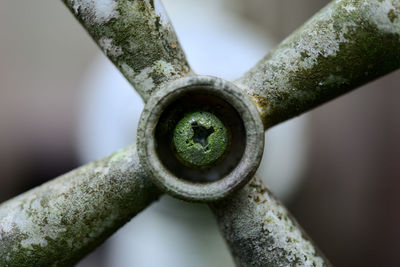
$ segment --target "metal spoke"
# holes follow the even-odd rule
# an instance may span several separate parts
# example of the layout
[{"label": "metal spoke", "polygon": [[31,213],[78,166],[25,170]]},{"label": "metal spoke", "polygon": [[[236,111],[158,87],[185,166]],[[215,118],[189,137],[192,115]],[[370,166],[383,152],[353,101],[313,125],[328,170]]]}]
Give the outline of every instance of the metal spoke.
[{"label": "metal spoke", "polygon": [[[400,0],[367,0],[363,1],[347,0],[335,0],[284,41],[279,46],[236,82],[247,94],[256,106],[266,129],[276,124],[298,115],[346,92],[400,67]],[[0,205],[0,266],[31,266],[72,265],[100,244],[116,230],[159,197],[161,193],[152,183],[140,164],[135,145],[103,159],[86,165],[29,191]],[[170,101],[162,102],[160,94],[152,94],[158,90],[167,89],[168,83],[192,73],[173,29],[159,0],[103,0],[62,0],[106,54],[135,88],[146,102],[153,95],[154,107],[147,110],[150,127],[142,127],[139,132],[145,137],[153,138],[155,126]],[[238,266],[330,266],[330,264],[280,202],[273,197],[258,178],[254,178],[249,184],[226,198],[209,204],[229,245]],[[264,141],[256,142],[263,132],[262,124],[254,107],[237,88],[229,96],[227,86],[206,96],[199,94],[197,98],[198,104],[208,98],[213,108],[218,102],[215,97],[225,95],[224,101],[239,96],[242,101],[234,107],[240,111],[250,106],[249,120],[241,119],[247,126],[256,117],[255,128],[244,127],[247,145],[256,143],[256,148]],[[251,172],[244,168],[239,168],[237,172],[245,170],[249,178],[254,174],[257,161],[261,155],[250,148],[248,153],[254,158],[245,157],[244,163],[253,168]],[[203,92],[214,90],[225,83],[206,84],[202,82],[193,87],[196,93],[202,85]],[[186,142],[183,146],[185,150],[179,156],[189,165],[202,165],[185,154]],[[144,147],[155,151],[155,143],[141,141]],[[219,153],[208,161],[215,163],[223,153]],[[164,129],[169,129],[171,120],[165,120]],[[244,177],[235,172],[232,177]],[[191,90],[190,85],[179,89]],[[224,152],[225,146],[216,147]],[[194,184],[185,181],[184,186]],[[210,193],[201,191],[200,196]],[[192,98],[186,103],[193,104]],[[170,169],[165,175],[170,175]]]},{"label": "metal spoke", "polygon": [[62,0],[77,18],[108,57],[118,68],[146,102],[151,94],[158,89],[165,83],[185,76],[190,73],[190,68],[187,62],[183,51],[179,43],[174,30],[164,10],[160,0],[144,0],[138,1],[126,0],[104,1],[80,0]]},{"label": "metal spoke", "polygon": [[273,51],[242,77],[236,83],[245,90],[258,108],[266,129],[267,128],[298,115],[332,99],[376,78],[386,74],[400,67],[400,1],[388,1],[367,0],[363,1],[345,0],[335,0],[315,15],[303,26],[286,39]]},{"label": "metal spoke", "polygon": [[263,185],[261,180],[256,177],[247,185],[238,191],[222,201],[211,203],[210,206],[218,222],[220,229],[230,248],[237,266],[248,267],[253,266],[331,266],[329,262],[315,246],[311,240],[285,208]]},{"label": "metal spoke", "polygon": [[111,234],[159,197],[160,193],[150,181],[142,169],[134,145],[115,153],[108,157],[81,167],[66,174],[50,182],[46,183],[0,205],[0,266],[68,266],[78,261],[104,241]]}]

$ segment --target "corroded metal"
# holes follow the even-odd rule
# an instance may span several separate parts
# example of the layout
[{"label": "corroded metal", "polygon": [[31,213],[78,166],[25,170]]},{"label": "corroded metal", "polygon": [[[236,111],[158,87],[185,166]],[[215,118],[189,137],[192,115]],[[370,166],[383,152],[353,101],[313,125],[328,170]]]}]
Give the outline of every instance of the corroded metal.
[{"label": "corroded metal", "polygon": [[[28,266],[71,265],[84,256],[159,196],[160,192],[147,178],[151,179],[166,192],[183,199],[194,201],[218,201],[210,204],[224,235],[239,266],[325,266],[329,264],[284,207],[264,188],[258,179],[254,179],[245,187],[233,193],[251,178],[257,169],[263,149],[263,129],[295,116],[369,81],[398,68],[400,63],[400,0],[336,0],[321,11],[252,69],[236,82],[243,92],[233,84],[216,78],[198,76],[179,79],[192,73],[160,2],[156,0],[63,0],[93,38],[139,93],[147,103],[139,125],[138,140],[140,161],[133,146],[101,160],[82,167],[0,205],[0,266]],[[170,145],[171,135],[176,127],[179,112],[186,110],[193,103],[207,112],[215,112],[232,134],[229,154],[214,168],[203,170],[174,168],[168,160],[175,157]],[[195,118],[199,123],[203,118]]]},{"label": "corroded metal", "polygon": [[186,76],[190,72],[190,68],[171,24],[160,0],[141,0],[137,1],[125,0],[62,0],[86,29],[93,39],[139,93],[145,101],[166,82]]},{"label": "corroded metal", "polygon": [[210,204],[211,209],[215,215],[222,233],[227,242],[232,253],[236,264],[242,267],[289,266],[313,266],[318,267],[331,265],[328,261],[317,248],[291,215],[277,199],[263,186],[262,181],[258,178],[254,178],[248,185],[231,195],[225,199]]},{"label": "corroded metal", "polygon": [[[263,151],[264,139],[264,131],[262,123],[255,107],[246,95],[239,89],[231,83],[218,78],[207,76],[193,76],[174,81],[169,87],[154,94],[146,104],[139,123],[137,140],[139,157],[145,169],[150,173],[153,180],[162,190],[179,198],[191,201],[213,201],[224,197],[245,184],[254,174],[259,165]],[[229,153],[224,160],[212,168],[204,170],[195,170],[191,168],[187,168],[174,159],[174,153],[171,149],[172,133],[178,123],[187,111],[200,109],[206,110],[212,110],[232,134],[232,143]]]},{"label": "corroded metal", "polygon": [[138,213],[159,197],[160,193],[156,187],[151,183],[139,162],[135,146],[131,146],[98,161],[88,164],[29,191],[0,205],[0,266],[16,266],[20,267],[43,266],[69,266],[74,264],[99,245],[116,230],[122,226]]},{"label": "corroded metal", "polygon": [[303,26],[291,35],[247,73],[237,81],[238,85],[245,90],[252,99],[259,111],[266,128],[291,118],[330,100],[359,86],[388,73],[400,67],[400,0],[337,0],[332,2],[314,16]]}]

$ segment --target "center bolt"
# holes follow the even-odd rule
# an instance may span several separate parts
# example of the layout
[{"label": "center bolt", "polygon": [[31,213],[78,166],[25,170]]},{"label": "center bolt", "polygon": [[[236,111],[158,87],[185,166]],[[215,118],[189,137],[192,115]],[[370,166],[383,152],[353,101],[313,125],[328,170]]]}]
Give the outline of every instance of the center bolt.
[{"label": "center bolt", "polygon": [[205,168],[211,167],[222,160],[229,149],[230,138],[227,129],[217,116],[209,112],[203,111],[187,112],[184,117],[178,122],[174,130],[173,137],[173,143],[177,158],[183,164],[188,167]]}]

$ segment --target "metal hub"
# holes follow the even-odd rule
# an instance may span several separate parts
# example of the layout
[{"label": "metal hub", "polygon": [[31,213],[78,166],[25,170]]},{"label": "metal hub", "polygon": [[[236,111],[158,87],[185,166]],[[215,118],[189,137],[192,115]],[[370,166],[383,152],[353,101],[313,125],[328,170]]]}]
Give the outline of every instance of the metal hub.
[{"label": "metal hub", "polygon": [[263,153],[264,137],[264,129],[258,112],[247,96],[233,84],[218,78],[207,76],[196,76],[180,79],[170,84],[167,88],[155,92],[147,103],[141,116],[139,126],[137,143],[139,156],[144,168],[150,173],[154,183],[158,185],[164,191],[184,200],[206,202],[220,199],[242,186],[253,176],[259,165]]}]

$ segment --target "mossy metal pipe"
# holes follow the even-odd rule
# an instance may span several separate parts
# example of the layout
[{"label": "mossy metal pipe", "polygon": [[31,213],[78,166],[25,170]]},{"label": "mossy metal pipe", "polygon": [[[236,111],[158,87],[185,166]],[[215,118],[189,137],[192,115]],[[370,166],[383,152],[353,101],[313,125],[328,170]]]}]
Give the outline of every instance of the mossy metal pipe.
[{"label": "mossy metal pipe", "polygon": [[266,128],[291,118],[313,108],[376,78],[386,74],[400,67],[400,0],[335,0],[315,15],[303,26],[291,35],[247,73],[237,81],[237,85],[245,90],[257,107]]},{"label": "mossy metal pipe", "polygon": [[[251,70],[236,82],[249,96],[257,107],[266,128],[297,115],[371,80],[398,68],[400,64],[400,0],[336,0],[321,11]],[[159,196],[159,192],[148,179],[139,162],[135,147],[130,147],[109,157],[82,167],[0,205],[0,266],[30,266],[69,265],[76,262],[132,217],[143,209]],[[172,28],[158,0],[145,0],[135,1],[125,0],[63,0],[103,50],[146,101],[169,82],[187,75],[191,72]],[[320,253],[286,210],[262,185],[259,179],[253,179],[248,185],[229,196],[210,205],[230,246],[238,266],[310,265],[325,266],[330,264]],[[193,195],[211,201],[225,197],[218,188],[210,198],[208,190],[193,191],[191,187],[182,198],[194,200]],[[247,161],[252,169],[248,173],[254,173],[261,155],[257,155]],[[260,121],[256,130],[249,132],[248,136],[262,136],[262,126]],[[156,121],[151,129],[139,129],[142,133],[154,130]],[[259,116],[254,109],[255,116],[250,116],[246,123]],[[143,161],[148,160],[147,154],[143,156]]]},{"label": "mossy metal pipe", "polygon": [[135,1],[129,0],[62,0],[86,29],[91,36],[107,56],[117,67],[143,98],[146,102],[154,91],[158,90],[165,83],[185,76],[190,72],[190,68],[171,24],[160,0],[139,0]]},{"label": "mossy metal pipe", "polygon": [[134,145],[98,161],[88,164],[29,191],[0,205],[0,266],[13,266],[17,267],[32,266],[71,266],[85,256],[125,223],[159,197],[160,193],[150,181],[142,169]]},{"label": "mossy metal pipe", "polygon": [[311,240],[285,208],[263,185],[261,180],[255,176],[246,186],[225,199],[210,204],[211,209],[215,215],[222,233],[228,244],[233,255],[236,265],[242,267],[288,266],[313,266],[317,267],[326,266],[332,266],[329,262],[316,247]]}]

